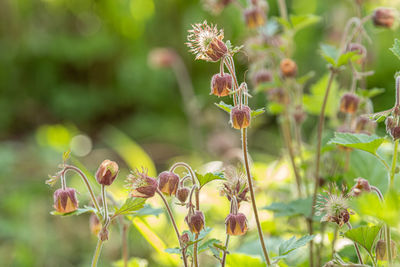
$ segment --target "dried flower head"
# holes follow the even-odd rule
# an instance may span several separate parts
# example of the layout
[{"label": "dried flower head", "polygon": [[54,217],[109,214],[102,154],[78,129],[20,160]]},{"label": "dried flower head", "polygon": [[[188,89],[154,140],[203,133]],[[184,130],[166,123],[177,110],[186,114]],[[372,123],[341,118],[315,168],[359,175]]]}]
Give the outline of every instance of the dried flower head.
[{"label": "dried flower head", "polygon": [[64,189],[60,188],[54,192],[54,207],[57,212],[62,213],[68,213],[74,211],[78,209],[78,201],[76,197],[76,190],[73,188],[66,188]]},{"label": "dried flower head", "polygon": [[158,184],[157,180],[153,178],[148,176],[147,171],[146,169],[142,168],[141,172],[137,169],[131,172],[128,176],[126,180],[127,184],[126,186],[130,191],[130,196],[133,197],[149,198],[154,196],[158,186]]},{"label": "dried flower head", "polygon": [[247,201],[248,200],[247,193],[249,189],[247,185],[247,180],[244,172],[243,172],[238,168],[236,168],[231,166],[226,168],[224,172],[226,180],[223,184],[222,189],[223,194],[227,197],[230,202],[233,197],[237,197],[236,198],[238,205],[243,201]]},{"label": "dried flower head", "polygon": [[337,186],[332,183],[329,187],[329,191],[324,191],[325,193],[324,195],[320,195],[316,206],[317,210],[316,215],[323,215],[320,222],[332,222],[337,223],[340,227],[349,221],[350,215],[348,202],[349,196],[346,192],[346,187],[342,186],[342,190],[339,190]]},{"label": "dried flower head", "polygon": [[196,60],[198,59],[215,62],[220,59],[228,53],[227,47],[223,41],[224,35],[223,30],[218,30],[216,26],[207,24],[207,21],[203,21],[205,22],[192,25],[192,29],[187,32],[189,32],[187,45],[192,53],[196,55]]}]

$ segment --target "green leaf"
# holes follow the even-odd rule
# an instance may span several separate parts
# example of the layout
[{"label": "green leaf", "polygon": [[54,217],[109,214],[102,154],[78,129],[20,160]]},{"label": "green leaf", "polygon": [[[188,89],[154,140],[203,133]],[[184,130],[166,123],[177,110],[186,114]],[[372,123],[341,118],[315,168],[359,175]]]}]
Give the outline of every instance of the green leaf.
[{"label": "green leaf", "polygon": [[226,259],[226,266],[229,267],[239,267],[237,266],[244,267],[264,267],[267,265],[258,257],[254,257],[244,254],[240,254],[236,253],[234,254],[230,254]]},{"label": "green leaf", "polygon": [[336,67],[339,67],[345,65],[350,61],[353,61],[358,59],[362,56],[358,54],[358,51],[352,51],[350,52],[342,53],[339,57],[336,64]]},{"label": "green leaf", "polygon": [[267,107],[268,113],[276,115],[277,114],[281,114],[284,110],[285,106],[281,104],[276,102],[270,102]]},{"label": "green leaf", "polygon": [[163,209],[161,208],[154,208],[150,205],[149,204],[145,204],[142,208],[132,215],[137,216],[151,216],[149,215],[157,216],[163,212]]},{"label": "green leaf", "polygon": [[265,110],[264,108],[259,108],[261,109],[253,110],[251,112],[251,117],[257,117],[257,116],[262,114],[266,111]]},{"label": "green leaf", "polygon": [[313,14],[307,14],[305,15],[290,15],[290,18],[292,25],[293,30],[297,32],[298,31],[304,28],[312,25],[318,23],[321,19],[321,17]]},{"label": "green leaf", "polygon": [[233,107],[232,105],[227,104],[222,101],[219,102],[221,103],[215,103],[216,107],[217,106],[228,113],[230,113]]},{"label": "green leaf", "polygon": [[119,215],[124,215],[131,214],[143,208],[146,200],[145,198],[128,198],[122,206],[118,209],[117,208],[113,216],[115,217]]},{"label": "green leaf", "polygon": [[214,180],[225,180],[224,174],[222,172],[218,172],[210,173],[210,172],[203,175],[198,173],[199,172],[195,172],[198,180],[200,184],[200,188],[202,187],[206,184]]},{"label": "green leaf", "polygon": [[306,235],[296,240],[296,238],[294,235],[292,238],[281,243],[278,250],[279,255],[278,258],[282,258],[287,257],[290,253],[299,248],[303,246],[304,246],[316,236],[314,235]]},{"label": "green leaf", "polygon": [[385,139],[374,135],[361,134],[345,133],[335,132],[335,136],[327,143],[330,144],[334,144],[343,146],[362,150],[370,153],[375,155],[377,150],[382,143],[383,143]]},{"label": "green leaf", "polygon": [[[134,258],[130,258],[128,261],[127,267],[147,267],[148,265],[148,261],[145,259],[133,257]],[[122,259],[113,263],[113,267],[122,267],[124,266],[124,262]]]},{"label": "green leaf", "polygon": [[309,71],[308,73],[298,78],[297,77],[297,82],[300,84],[304,84],[309,81],[309,80],[315,76],[315,72],[313,71]]},{"label": "green leaf", "polygon": [[395,56],[399,59],[400,59],[400,40],[396,39],[395,38],[392,48],[390,48],[390,52],[391,50]]},{"label": "green leaf", "polygon": [[366,90],[364,89],[359,89],[357,90],[357,94],[361,95],[363,97],[368,98],[372,98],[385,92],[385,89],[383,88],[375,88],[377,87]]},{"label": "green leaf", "polygon": [[[291,216],[297,216],[302,215],[306,217],[309,217],[311,213],[311,209],[312,199],[310,198],[306,198],[304,199],[297,199],[288,203],[278,202],[273,203],[268,206],[264,207],[263,209],[269,210],[274,212],[274,216],[276,217]],[[313,219],[317,219],[316,217]]]},{"label": "green leaf", "polygon": [[373,245],[378,234],[382,226],[363,226],[355,228],[349,230],[345,233],[345,237],[346,237],[362,246],[371,254],[372,252]]},{"label": "green leaf", "polygon": [[326,44],[321,44],[320,47],[320,52],[323,58],[334,67],[336,66],[336,61],[339,55],[339,52],[337,48],[333,46]]},{"label": "green leaf", "polygon": [[166,248],[164,251],[170,254],[181,254],[181,249],[178,247],[174,247],[176,248]]},{"label": "green leaf", "polygon": [[199,252],[200,253],[205,251],[211,247],[214,247],[214,244],[222,244],[222,242],[220,240],[213,238],[202,242],[199,246],[198,248]]},{"label": "green leaf", "polygon": [[80,215],[86,213],[96,213],[97,210],[94,207],[86,206],[83,208],[78,208],[77,210],[67,213],[62,213],[55,211],[51,211],[50,213],[51,215],[60,216],[69,216],[76,215],[74,216]]}]

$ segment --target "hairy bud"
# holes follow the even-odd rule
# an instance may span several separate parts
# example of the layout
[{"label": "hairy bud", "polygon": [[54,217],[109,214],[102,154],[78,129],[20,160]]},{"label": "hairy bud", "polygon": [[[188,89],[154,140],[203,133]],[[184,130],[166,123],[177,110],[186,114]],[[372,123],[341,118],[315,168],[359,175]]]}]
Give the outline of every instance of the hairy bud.
[{"label": "hairy bud", "polygon": [[247,225],[247,221],[246,217],[243,213],[239,213],[237,214],[229,214],[225,220],[226,229],[226,233],[229,235],[242,235],[246,233],[248,228]]},{"label": "hairy bud", "polygon": [[233,80],[231,75],[227,73],[223,73],[222,75],[218,73],[218,74],[213,75],[211,82],[211,93],[209,94],[213,94],[219,97],[227,96],[230,92],[232,87],[232,82]]},{"label": "hairy bud", "polygon": [[306,119],[307,115],[305,111],[303,110],[301,106],[296,106],[295,111],[294,109],[293,117],[296,123],[299,124],[300,124]]},{"label": "hairy bud", "polygon": [[251,110],[248,106],[244,105],[240,106],[235,106],[231,111],[231,123],[233,128],[238,129],[246,128],[250,125],[251,117]]},{"label": "hairy bud", "polygon": [[67,213],[72,212],[78,209],[78,201],[76,197],[76,190],[72,188],[68,188],[62,189],[62,188],[55,191],[53,197],[54,195],[54,207],[57,212],[62,213]]},{"label": "hairy bud", "polygon": [[189,236],[187,232],[183,233],[180,237],[180,241],[184,248],[187,244],[188,244],[190,240]]},{"label": "hairy bud", "polygon": [[196,211],[193,213],[189,213],[185,218],[185,220],[188,226],[190,231],[193,233],[199,233],[203,228],[205,224],[205,221],[203,213],[200,211]]},{"label": "hairy bud", "polygon": [[258,86],[258,85],[266,82],[270,82],[273,80],[273,76],[271,72],[272,71],[270,71],[266,69],[261,69],[254,73],[253,80],[253,82],[254,86]]},{"label": "hairy bud", "polygon": [[107,186],[111,185],[116,178],[118,174],[119,170],[118,164],[116,162],[108,160],[104,160],[99,167],[96,173],[96,178],[98,183],[103,185],[107,185]]},{"label": "hairy bud", "polygon": [[190,191],[190,189],[186,187],[181,187],[180,189],[179,187],[176,193],[176,196],[181,203],[185,203],[189,195]]},{"label": "hairy bud", "polygon": [[373,17],[372,19],[375,26],[382,27],[391,28],[395,22],[397,13],[395,9],[390,8],[381,7],[374,10]]},{"label": "hairy bud", "polygon": [[351,93],[347,93],[343,95],[340,102],[340,111],[344,113],[354,114],[357,111],[360,99],[359,98],[357,95]]},{"label": "hairy bud", "polygon": [[158,188],[159,186],[160,191],[167,195],[172,196],[170,195],[175,195],[178,187],[179,181],[179,176],[172,172],[166,171],[163,172],[158,175],[159,184]]},{"label": "hairy bud", "polygon": [[368,181],[368,180],[362,178],[358,178],[354,181],[356,181],[356,183],[353,188],[352,187],[351,194],[354,196],[358,196],[363,192],[369,192],[371,191],[371,187]]},{"label": "hairy bud", "polygon": [[[386,242],[385,240],[380,240],[377,242],[376,249],[376,256],[377,260],[387,261],[388,259],[387,255]],[[391,249],[392,259],[396,258],[397,254],[396,244],[392,239],[391,242]]]},{"label": "hairy bud", "polygon": [[244,11],[244,19],[247,26],[252,29],[255,28],[257,28],[265,24],[266,20],[266,16],[264,10],[261,8],[256,6],[252,6]]},{"label": "hairy bud", "polygon": [[297,75],[297,65],[292,59],[286,58],[280,62],[280,70],[283,77],[293,77]]}]

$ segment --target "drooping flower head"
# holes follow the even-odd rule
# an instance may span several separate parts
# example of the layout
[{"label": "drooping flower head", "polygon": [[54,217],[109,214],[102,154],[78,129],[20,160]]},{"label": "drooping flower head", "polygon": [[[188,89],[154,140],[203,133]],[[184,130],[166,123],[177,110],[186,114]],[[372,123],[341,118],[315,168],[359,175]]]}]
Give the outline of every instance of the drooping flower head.
[{"label": "drooping flower head", "polygon": [[224,35],[223,30],[218,30],[215,25],[208,25],[206,20],[205,22],[192,25],[192,29],[187,32],[189,32],[187,45],[192,53],[196,55],[196,60],[198,59],[215,62],[219,60],[228,53],[227,47],[223,41]]},{"label": "drooping flower head", "polygon": [[126,181],[127,181],[127,186],[126,186],[130,191],[130,196],[133,197],[149,198],[154,196],[158,186],[158,184],[157,180],[153,178],[148,176],[146,168],[145,170],[143,167],[141,171],[137,170],[139,169],[133,170],[131,174],[129,174]]},{"label": "drooping flower head", "polygon": [[348,202],[349,196],[346,192],[346,188],[342,185],[342,190],[339,190],[337,186],[332,183],[329,187],[329,191],[324,191],[325,194],[319,195],[319,199],[316,206],[317,210],[316,215],[323,215],[320,222],[332,222],[337,223],[340,227],[349,221],[350,217],[349,206]]}]

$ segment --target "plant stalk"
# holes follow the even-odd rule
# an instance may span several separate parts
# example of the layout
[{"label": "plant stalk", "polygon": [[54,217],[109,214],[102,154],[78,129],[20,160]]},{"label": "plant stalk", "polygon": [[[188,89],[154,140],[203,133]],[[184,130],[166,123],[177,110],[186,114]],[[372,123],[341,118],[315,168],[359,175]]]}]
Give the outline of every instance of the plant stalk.
[{"label": "plant stalk", "polygon": [[91,267],[96,267],[98,262],[98,261],[101,251],[103,244],[103,242],[99,237],[98,240],[95,251],[93,257]]}]

